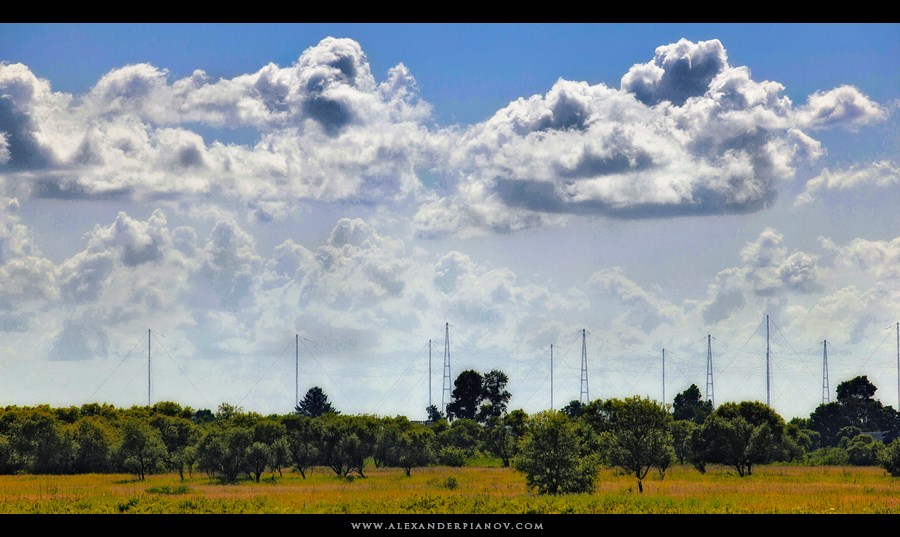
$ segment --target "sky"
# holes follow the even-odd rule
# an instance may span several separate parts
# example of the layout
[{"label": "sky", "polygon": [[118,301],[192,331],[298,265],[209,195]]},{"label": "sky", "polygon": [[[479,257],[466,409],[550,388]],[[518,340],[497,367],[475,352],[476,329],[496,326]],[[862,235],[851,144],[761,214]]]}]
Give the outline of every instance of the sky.
[{"label": "sky", "polygon": [[[448,332],[451,380],[464,369],[504,371],[509,377],[510,407],[536,412],[555,408],[581,397],[582,344],[586,350],[590,399],[642,395],[668,402],[693,383],[707,394],[707,350],[712,348],[714,401],[766,400],[787,419],[806,416],[844,380],[867,374],[883,403],[897,408],[900,300],[900,24],[0,24],[0,404],[78,405],[99,400],[122,406],[146,404],[150,343],[150,399],[212,409],[225,402],[262,413],[287,413],[308,388],[320,385],[341,412],[425,417],[425,406],[450,401],[441,381]],[[828,390],[823,389],[824,340],[828,340]],[[766,316],[769,320],[769,392],[766,387]]]}]

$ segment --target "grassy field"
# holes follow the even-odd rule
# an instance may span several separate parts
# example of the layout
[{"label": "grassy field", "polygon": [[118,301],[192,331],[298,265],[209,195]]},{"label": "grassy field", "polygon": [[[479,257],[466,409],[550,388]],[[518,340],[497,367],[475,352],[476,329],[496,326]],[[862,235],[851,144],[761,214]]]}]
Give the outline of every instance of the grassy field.
[{"label": "grassy field", "polygon": [[318,469],[305,480],[297,474],[286,472],[283,478],[255,483],[246,481],[226,486],[198,475],[181,482],[176,474],[149,476],[143,483],[128,475],[0,476],[0,513],[354,513],[533,514],[556,513],[811,513],[900,514],[900,479],[889,477],[882,468],[770,466],[756,468],[752,476],[741,478],[724,468],[712,467],[703,475],[688,467],[673,467],[662,481],[655,474],[644,482],[644,494],[638,494],[635,479],[609,470],[601,471],[595,493],[554,497],[540,496],[526,490],[523,476],[508,468],[416,468],[409,479],[398,469],[370,469],[366,479],[343,479],[324,469]]}]

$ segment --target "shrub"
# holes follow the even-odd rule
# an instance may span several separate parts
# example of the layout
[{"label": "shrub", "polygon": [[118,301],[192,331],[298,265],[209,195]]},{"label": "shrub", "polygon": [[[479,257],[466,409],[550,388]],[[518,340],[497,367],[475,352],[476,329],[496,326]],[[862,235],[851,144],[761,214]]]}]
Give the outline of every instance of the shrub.
[{"label": "shrub", "polygon": [[444,446],[438,452],[437,459],[439,464],[444,466],[461,467],[465,464],[466,456],[465,450],[461,448],[450,446]]},{"label": "shrub", "polygon": [[884,468],[894,477],[900,477],[900,437],[898,437],[885,447],[878,455],[878,463]]}]

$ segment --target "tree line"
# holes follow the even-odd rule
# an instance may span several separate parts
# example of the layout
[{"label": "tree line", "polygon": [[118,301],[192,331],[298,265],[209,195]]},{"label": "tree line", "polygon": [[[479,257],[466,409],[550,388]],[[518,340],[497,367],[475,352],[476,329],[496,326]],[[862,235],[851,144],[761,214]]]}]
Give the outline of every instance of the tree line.
[{"label": "tree line", "polygon": [[310,389],[291,414],[260,415],[223,403],[215,410],[194,410],[172,402],[126,408],[96,403],[61,408],[9,406],[0,410],[0,473],[64,474],[69,473],[131,473],[139,479],[156,472],[177,472],[183,480],[199,472],[221,481],[275,479],[290,467],[304,478],[312,471],[327,471],[343,477],[365,477],[370,466],[402,468],[407,476],[419,466],[462,466],[486,455],[525,474],[527,484],[541,493],[590,492],[600,466],[617,467],[636,478],[640,492],[647,474],[655,469],[662,477],[673,463],[688,464],[703,472],[708,464],[730,465],[739,476],[751,474],[755,466],[781,460],[812,464],[882,464],[893,476],[900,474],[900,415],[872,398],[876,389],[864,376],[839,384],[837,401],[817,408],[809,417],[786,421],[771,408],[759,402],[725,403],[714,409],[694,385],[676,396],[671,406],[645,398],[595,400],[585,404],[573,401],[560,411],[547,411],[529,415],[521,410],[506,411],[509,398],[506,374],[496,370],[483,374],[470,370],[459,373],[446,416],[437,407],[428,407],[429,420],[419,423],[402,416],[344,415],[334,408],[320,387]]}]

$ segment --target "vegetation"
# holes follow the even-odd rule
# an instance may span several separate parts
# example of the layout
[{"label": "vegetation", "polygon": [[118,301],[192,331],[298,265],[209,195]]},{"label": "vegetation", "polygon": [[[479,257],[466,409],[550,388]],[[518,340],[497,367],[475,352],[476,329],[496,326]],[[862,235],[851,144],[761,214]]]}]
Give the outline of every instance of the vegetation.
[{"label": "vegetation", "polygon": [[732,469],[711,464],[704,475],[687,466],[671,467],[663,480],[654,471],[647,475],[644,494],[638,494],[634,478],[614,470],[599,469],[592,493],[560,495],[537,495],[532,492],[519,472],[498,467],[426,468],[407,477],[400,468],[371,468],[368,479],[344,480],[329,472],[314,472],[304,479],[297,473],[285,471],[284,478],[258,483],[250,479],[227,485],[196,472],[194,478],[182,483],[177,473],[154,474],[141,481],[127,474],[40,475],[0,475],[0,513],[95,513],[99,514],[138,513],[191,514],[255,513],[458,514],[736,514],[900,514],[897,480],[878,467],[818,467],[773,465],[756,469],[751,477],[739,478]]},{"label": "vegetation", "polygon": [[[871,399],[876,389],[864,376],[839,384],[837,403],[821,406],[808,418],[794,418],[789,424],[765,404],[754,402],[724,403],[711,412],[694,385],[677,396],[672,410],[653,400],[637,397],[569,403],[562,411],[543,412],[530,416],[520,409],[507,412],[506,374],[494,370],[485,375],[470,370],[459,375],[450,422],[434,407],[427,422],[414,422],[403,416],[343,415],[335,411],[320,388],[311,389],[292,414],[265,416],[223,403],[215,410],[195,410],[170,402],[124,408],[95,403],[62,408],[10,406],[0,409],[0,474],[63,475],[68,474],[133,475],[132,483],[154,482],[154,497],[197,495],[195,483],[239,488],[248,484],[321,483],[327,478],[347,484],[367,481],[370,476],[398,475],[415,489],[419,476],[440,474],[440,491],[463,491],[473,485],[461,476],[473,469],[514,468],[524,490],[553,496],[588,494],[596,489],[605,465],[637,482],[634,492],[647,495],[645,483],[653,481],[652,495],[656,495],[669,475],[683,480],[689,464],[701,471],[691,478],[697,484],[705,472],[720,475],[726,467],[737,477],[751,480],[759,473],[774,474],[763,465],[780,462],[776,468],[823,466],[823,471],[854,464],[860,472],[876,471],[889,480],[900,475],[900,445],[897,412]],[[186,489],[156,478],[165,475],[176,476]],[[114,509],[132,512],[133,496]],[[0,499],[9,500],[8,491],[0,488]],[[590,501],[583,512],[598,512]]]},{"label": "vegetation", "polygon": [[599,463],[598,457],[592,453],[577,430],[577,424],[563,413],[554,411],[545,411],[531,417],[528,429],[522,440],[519,453],[514,462],[514,467],[525,475],[527,485],[543,494],[584,493],[593,491]]}]

